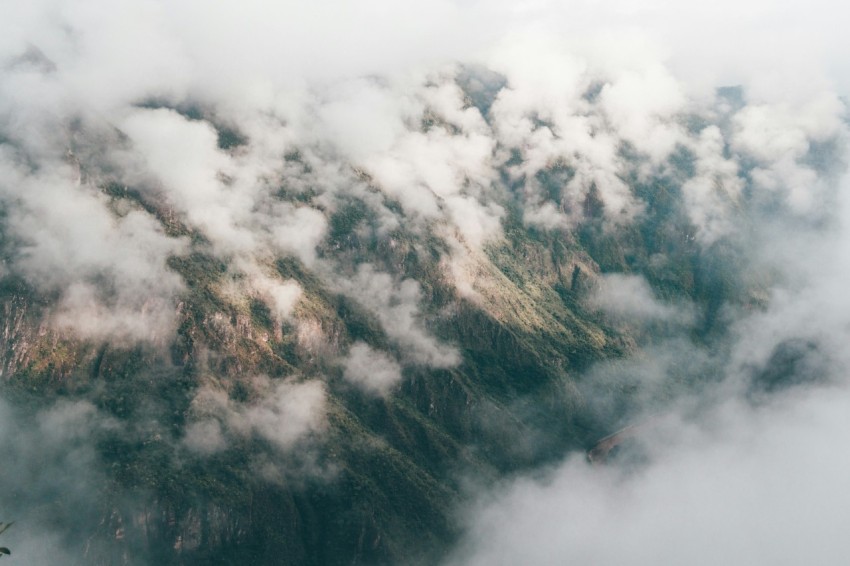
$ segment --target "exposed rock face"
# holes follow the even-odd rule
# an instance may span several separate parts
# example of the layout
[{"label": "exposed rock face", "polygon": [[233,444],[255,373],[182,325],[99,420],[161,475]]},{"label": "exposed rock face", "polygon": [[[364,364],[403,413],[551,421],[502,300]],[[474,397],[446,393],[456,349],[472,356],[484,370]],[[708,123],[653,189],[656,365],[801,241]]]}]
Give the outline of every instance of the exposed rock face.
[{"label": "exposed rock face", "polygon": [[[377,564],[435,560],[458,533],[452,516],[470,475],[483,484],[589,447],[628,418],[634,399],[662,403],[693,384],[673,380],[647,394],[637,380],[589,384],[588,368],[635,352],[640,344],[677,333],[699,343],[724,332],[729,309],[761,307],[766,270],[748,265],[742,250],[750,214],[788,212],[779,173],[806,179],[816,174],[807,139],[824,144],[839,134],[809,131],[839,112],[832,98],[814,106],[819,118],[794,127],[799,153],[774,155],[758,144],[759,122],[740,108],[716,105],[691,115],[674,83],[669,108],[650,108],[636,121],[619,115],[635,76],[601,78],[578,64],[576,80],[538,101],[536,81],[457,66],[401,85],[371,78],[319,96],[236,110],[222,101],[137,97],[113,114],[62,115],[30,132],[0,123],[0,375],[4,400],[0,413],[14,432],[0,438],[20,460],[0,477],[10,515],[54,535],[71,562],[90,564]],[[807,348],[789,343],[776,362],[807,364]],[[776,370],[760,377],[764,389],[782,388],[788,378]],[[54,73],[34,52],[21,61],[34,73]],[[655,67],[665,90],[673,79]]]},{"label": "exposed rock face", "polygon": [[[92,503],[87,519],[77,523],[68,538],[84,537],[88,542],[78,548],[80,562],[108,564],[123,556],[130,563],[145,559],[163,563],[348,563],[352,560],[387,561],[441,547],[453,534],[449,512],[460,490],[458,469],[491,475],[544,461],[586,441],[561,424],[565,434],[544,448],[520,445],[525,433],[576,408],[580,403],[566,387],[585,363],[618,352],[605,329],[572,311],[543,279],[559,285],[557,276],[530,271],[512,279],[483,255],[485,270],[475,281],[484,298],[473,302],[456,295],[439,280],[421,279],[435,297],[429,315],[436,335],[462,352],[460,364],[448,369],[405,368],[403,382],[386,397],[375,397],[343,380],[337,360],[356,339],[381,349],[390,346],[379,321],[360,306],[308,276],[298,281],[305,294],[288,321],[275,321],[261,304],[222,291],[222,282],[193,262],[180,265],[190,286],[177,308],[178,331],[172,343],[140,345],[83,340],[50,329],[50,312],[33,289],[22,288],[4,294],[3,375],[9,389],[36,392],[27,403],[43,404],[39,397],[87,400],[108,426],[98,427],[91,438],[92,466],[107,470],[96,485],[82,484]],[[327,424],[281,445],[268,435],[298,427],[297,407],[266,406],[267,391],[285,383],[318,381],[327,397],[320,417]],[[22,497],[16,512],[25,514],[36,503],[62,523],[60,501],[41,501],[42,493]],[[542,413],[512,407],[520,394],[526,403],[542,403]],[[190,280],[196,266],[204,281]],[[212,407],[205,391],[217,392]],[[524,264],[512,259],[513,270]]]},{"label": "exposed rock face", "polygon": [[[124,340],[85,340],[50,328],[50,312],[36,290],[22,286],[3,295],[3,368],[6,384],[40,407],[44,398],[87,401],[101,423],[77,442],[86,447],[98,482],[84,482],[81,489],[92,502],[88,512],[66,534],[74,559],[87,564],[138,563],[185,564],[233,563],[306,564],[392,563],[418,556],[428,561],[457,534],[450,514],[462,492],[463,474],[495,478],[587,447],[612,425],[584,406],[579,372],[595,361],[623,355],[633,348],[632,339],[583,306],[582,298],[600,267],[578,244],[558,244],[517,228],[509,239],[466,261],[467,291],[459,290],[436,262],[404,260],[399,245],[369,249],[353,239],[347,251],[356,262],[389,263],[417,284],[424,309],[416,316],[439,342],[457,350],[457,362],[441,369],[406,363],[400,384],[381,397],[344,380],[342,358],[355,341],[408,360],[388,332],[397,321],[380,319],[365,301],[294,259],[279,262],[270,278],[299,285],[300,297],[285,319],[275,315],[261,298],[240,290],[229,274],[200,254],[172,263],[187,285],[175,309],[177,331],[170,342],[131,345]],[[36,493],[20,498],[15,512],[27,515],[30,506],[40,506],[40,515],[61,524],[70,518],[59,499]],[[295,388],[316,384],[315,395],[294,397]],[[407,235],[408,245],[423,251],[415,236]],[[406,291],[393,291],[397,305]]]}]

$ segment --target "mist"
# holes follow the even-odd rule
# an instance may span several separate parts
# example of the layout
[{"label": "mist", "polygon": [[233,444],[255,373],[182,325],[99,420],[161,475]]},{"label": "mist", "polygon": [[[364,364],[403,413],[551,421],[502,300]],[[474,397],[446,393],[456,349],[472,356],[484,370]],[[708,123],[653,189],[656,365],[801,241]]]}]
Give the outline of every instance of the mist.
[{"label": "mist", "polygon": [[[0,477],[12,515],[67,489],[72,504],[92,494],[106,473],[98,456],[105,438],[158,439],[177,460],[210,462],[250,445],[252,473],[274,482],[334,482],[335,469],[319,455],[343,413],[330,393],[340,382],[372,403],[385,403],[425,371],[447,376],[470,360],[456,339],[457,313],[470,304],[498,321],[538,330],[545,325],[508,294],[493,258],[518,227],[576,248],[595,238],[607,263],[575,251],[569,305],[624,338],[610,358],[568,368],[575,410],[598,431],[647,422],[621,460],[591,465],[580,450],[498,481],[472,481],[455,514],[463,534],[445,564],[673,563],[710,564],[838,563],[848,550],[839,530],[850,508],[842,483],[850,464],[840,449],[848,439],[850,298],[850,185],[846,170],[850,69],[841,22],[850,19],[850,9],[823,2],[725,2],[696,6],[662,0],[639,8],[627,2],[367,2],[356,7],[330,0],[310,4],[131,0],[6,2],[0,41],[0,281],[37,293],[37,320],[25,331],[12,301],[3,328],[11,346],[0,364],[4,380],[20,376],[38,336],[106,350],[106,344],[140,352],[177,375],[193,287],[192,270],[176,268],[200,257],[218,270],[204,297],[217,309],[202,323],[232,351],[249,339],[266,345],[293,335],[276,373],[243,368],[224,354],[203,350],[190,360],[193,379],[179,410],[151,398],[137,427],[124,428],[99,402],[100,389],[80,387],[77,401],[45,399],[28,421],[3,400],[0,417],[11,423],[0,439],[16,468]],[[31,565],[39,535],[56,554],[75,547],[59,521],[39,520],[14,542]],[[349,336],[329,321],[321,301],[332,295],[361,321],[362,335]],[[669,279],[687,254],[702,279],[685,282],[686,299]],[[180,413],[181,429],[155,426],[157,416]],[[266,318],[261,336],[243,322],[258,312]],[[633,249],[651,240],[659,251],[645,258]],[[88,481],[66,486],[61,471]],[[536,429],[527,442],[556,434]],[[224,300],[242,315],[225,315]],[[239,374],[239,388],[221,376]],[[662,207],[672,220],[650,216]]]},{"label": "mist", "polygon": [[[592,461],[578,453],[557,464],[476,492],[477,503],[459,512],[467,534],[446,564],[586,563],[601,564],[757,564],[840,563],[849,550],[841,534],[848,503],[844,481],[849,465],[840,447],[848,441],[846,418],[850,396],[846,347],[849,306],[843,289],[850,274],[848,183],[846,173],[846,111],[842,91],[796,107],[790,102],[744,106],[728,126],[704,128],[695,146],[696,174],[681,187],[689,215],[697,231],[693,239],[710,251],[717,241],[737,241],[753,273],[761,273],[766,300],[742,309],[724,308],[719,314],[723,330],[708,342],[693,339],[694,305],[665,303],[636,275],[605,274],[586,300],[617,323],[640,326],[666,319],[679,322],[655,327],[636,357],[595,365],[586,375],[585,393],[594,410],[612,425],[610,431],[632,424],[639,428],[609,461]],[[837,131],[841,150],[821,169],[799,165],[814,146],[812,141],[796,146],[804,128],[816,137]],[[773,166],[751,168],[714,150],[711,159],[701,153],[722,130],[733,132],[733,148],[774,162]],[[736,203],[742,191],[765,191],[765,202],[775,202],[774,179],[784,186],[783,206],[748,209],[744,220]],[[803,108],[821,109],[838,104],[831,120],[807,122]],[[611,388],[634,387],[633,403],[624,405]],[[712,191],[700,188],[703,163],[711,170]],[[680,396],[682,380],[704,385]]]}]

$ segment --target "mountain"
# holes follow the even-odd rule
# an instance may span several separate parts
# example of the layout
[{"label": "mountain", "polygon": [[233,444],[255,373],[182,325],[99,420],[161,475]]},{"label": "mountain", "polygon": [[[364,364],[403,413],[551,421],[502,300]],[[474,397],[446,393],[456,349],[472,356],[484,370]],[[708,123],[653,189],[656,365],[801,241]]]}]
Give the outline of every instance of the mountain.
[{"label": "mountain", "polygon": [[[488,486],[592,448],[600,438],[721,378],[711,360],[693,359],[653,382],[631,376],[632,366],[616,365],[672,339],[722,351],[731,325],[730,311],[759,311],[776,272],[748,256],[756,217],[768,210],[785,215],[781,194],[758,192],[768,158],[748,157],[729,170],[746,113],[740,89],[722,89],[709,112],[676,111],[652,124],[644,146],[612,109],[616,83],[587,78],[569,117],[523,107],[523,85],[483,67],[459,67],[416,84],[414,109],[402,108],[389,145],[380,140],[382,109],[395,91],[378,81],[355,84],[346,109],[332,101],[286,120],[260,112],[245,117],[199,98],[140,98],[118,119],[89,116],[63,120],[48,150],[35,148],[10,126],[1,134],[5,190],[0,211],[2,338],[3,451],[13,456],[1,477],[3,520],[14,520],[23,542],[67,564],[392,564],[438,562],[461,534],[460,507],[475,486]],[[312,113],[321,113],[331,142],[296,122]],[[760,377],[770,389],[787,380],[780,372]],[[676,138],[666,151],[654,147],[664,135]],[[811,161],[808,170],[826,174],[827,165]]]},{"label": "mountain", "polygon": [[[289,322],[276,322],[268,306],[255,296],[229,293],[227,264],[202,250],[171,259],[169,266],[187,282],[178,304],[176,336],[157,345],[133,345],[107,340],[85,340],[45,325],[53,303],[21,280],[7,279],[3,289],[4,326],[3,371],[7,396],[14,400],[13,418],[28,421],[53,407],[85,402],[92,436],[68,440],[85,444],[99,479],[65,493],[17,492],[11,511],[21,526],[36,520],[62,528],[70,547],[68,561],[111,564],[121,555],[158,563],[258,563],[327,564],[391,562],[443,547],[456,533],[451,514],[466,474],[492,478],[550,460],[570,449],[582,449],[606,428],[582,410],[578,373],[591,362],[628,352],[629,341],[582,308],[577,288],[599,268],[578,243],[536,235],[516,225],[507,241],[470,260],[477,287],[487,294],[483,305],[459,296],[440,271],[438,245],[400,229],[384,238],[356,236],[355,227],[370,220],[356,202],[329,219],[332,229],[321,255],[333,258],[350,257],[349,277],[357,277],[357,266],[367,262],[398,279],[416,281],[424,308],[420,317],[441,341],[456,348],[460,361],[449,368],[404,367],[401,381],[384,396],[360,389],[344,378],[340,360],[352,344],[367,344],[371,351],[399,351],[376,316],[351,297],[332,288],[295,258],[279,258],[269,265],[272,279],[297,282],[303,291]],[[233,411],[222,419],[270,418],[275,426],[299,428],[296,406],[269,407],[263,397],[297,395],[300,385],[316,382],[319,375],[327,421],[290,442],[259,431],[227,431],[226,448],[205,447],[202,436],[187,444],[187,429],[203,434],[197,423],[218,423],[220,410]],[[204,408],[204,395],[227,407]],[[220,439],[222,424],[209,433]]]}]

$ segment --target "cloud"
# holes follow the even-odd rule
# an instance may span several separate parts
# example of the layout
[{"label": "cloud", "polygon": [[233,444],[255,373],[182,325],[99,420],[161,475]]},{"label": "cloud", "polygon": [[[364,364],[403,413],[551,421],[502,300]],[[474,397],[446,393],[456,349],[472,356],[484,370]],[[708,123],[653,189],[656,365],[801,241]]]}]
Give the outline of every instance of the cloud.
[{"label": "cloud", "polygon": [[456,349],[439,341],[428,333],[422,323],[419,305],[422,299],[420,284],[411,278],[396,282],[391,274],[379,272],[370,264],[361,264],[352,278],[338,283],[344,293],[351,295],[377,315],[389,338],[402,348],[406,359],[413,363],[439,368],[453,367],[459,363],[460,357]]},{"label": "cloud", "polygon": [[316,255],[316,248],[325,237],[327,229],[327,221],[324,215],[317,210],[307,207],[290,206],[282,204],[276,208],[272,221],[276,224],[272,228],[272,236],[275,247],[285,252],[293,253],[309,266],[314,263]]},{"label": "cloud", "polygon": [[842,118],[847,109],[833,93],[824,93],[792,108],[783,103],[746,106],[734,118],[735,129],[732,147],[756,161],[757,165],[752,174],[755,187],[761,191],[779,193],[792,211],[799,215],[812,215],[819,210],[827,189],[820,180],[817,172],[805,162],[813,146],[839,137],[842,133]]},{"label": "cloud", "polygon": [[242,418],[236,418],[231,424],[237,429],[251,428],[261,436],[283,449],[291,448],[297,441],[309,434],[322,431],[325,421],[325,405],[326,399],[324,387],[317,381],[310,381],[297,384],[284,383],[274,388],[272,394],[264,399],[260,405],[248,409],[242,414]]},{"label": "cloud", "polygon": [[[498,95],[489,113],[497,138],[504,147],[502,157],[508,164],[517,151],[522,158],[521,162],[506,168],[514,180],[524,179],[525,221],[544,227],[572,227],[582,220],[587,200],[593,193],[602,200],[605,217],[613,224],[629,223],[644,209],[624,180],[634,166],[621,156],[622,143],[628,143],[656,164],[664,161],[684,135],[674,118],[684,108],[685,98],[679,84],[661,64],[652,59],[635,66],[634,61],[617,62],[608,54],[590,54],[572,50],[572,44],[538,31],[514,35],[496,51],[491,65],[506,76],[507,85]],[[559,168],[567,173],[554,188],[542,187],[538,178],[539,172]]]},{"label": "cloud", "polygon": [[391,390],[401,379],[401,366],[394,360],[384,353],[373,349],[363,342],[357,342],[351,346],[347,356],[342,360],[343,368],[343,376],[349,381],[369,392],[383,396],[387,395]]},{"label": "cloud", "polygon": [[[383,396],[399,382],[402,364],[451,369],[461,363],[461,351],[437,337],[426,285],[390,269],[373,251],[392,248],[396,230],[432,253],[460,296],[476,296],[468,274],[514,218],[571,246],[583,227],[600,225],[605,236],[627,228],[636,239],[652,203],[634,189],[661,180],[682,193],[682,212],[692,225],[671,238],[698,239],[694,258],[708,278],[718,276],[705,258],[727,245],[740,252],[737,269],[764,272],[767,308],[720,303],[721,336],[697,343],[693,308],[668,300],[639,275],[605,274],[589,300],[593,307],[618,320],[672,327],[634,358],[591,367],[583,393],[602,421],[663,404],[704,371],[723,382],[705,395],[717,405],[652,447],[650,464],[627,478],[568,459],[543,481],[520,480],[472,516],[463,560],[496,562],[629,561],[726,561],[711,538],[723,540],[734,562],[791,561],[804,549],[827,561],[844,548],[826,537],[845,520],[838,474],[807,462],[828,460],[841,468],[846,388],[802,393],[758,410],[742,400],[778,359],[814,356],[829,383],[842,383],[847,365],[847,230],[835,174],[843,166],[850,67],[844,50],[847,8],[823,1],[678,3],[662,0],[639,6],[621,0],[572,2],[368,1],[355,7],[342,2],[196,1],[4,1],[0,93],[0,277],[20,277],[51,302],[47,320],[57,328],[87,340],[166,344],[174,338],[176,307],[187,288],[169,261],[196,251],[226,261],[233,294],[265,300],[276,322],[292,321],[299,343],[311,348],[327,340],[318,320],[296,318],[307,283],[278,277],[271,266],[282,257],[295,257],[326,288],[352,298],[376,316],[387,335],[393,356],[356,342],[340,360],[345,378]],[[286,455],[325,429],[329,395],[319,379],[252,381],[257,397],[243,404],[212,388],[199,391],[182,442],[192,452],[209,455],[226,449],[234,439],[260,439]],[[9,417],[5,446],[22,457],[9,460],[43,490],[56,470],[35,466],[41,457],[67,464],[73,476],[99,478],[88,441],[99,433],[92,406],[60,404],[38,416],[51,430],[24,431]],[[335,241],[338,214],[351,204],[367,209],[345,244]],[[637,384],[636,406],[622,414],[615,393]],[[723,99],[716,86],[742,85],[740,100]],[[529,517],[537,511],[549,519],[542,529]],[[816,509],[797,522],[789,510]]]},{"label": "cloud", "polygon": [[[769,222],[748,228],[765,239],[749,249],[783,275],[773,281],[771,301],[764,309],[731,313],[728,333],[706,346],[684,340],[659,342],[630,359],[598,364],[587,376],[586,396],[603,421],[614,423],[625,417],[638,424],[637,433],[607,465],[590,465],[580,453],[572,455],[553,467],[485,489],[472,507],[465,509],[466,536],[445,564],[584,563],[795,564],[803,561],[836,562],[849,551],[838,526],[847,521],[847,500],[842,486],[850,461],[835,447],[846,445],[849,400],[847,294],[840,291],[850,268],[847,253],[850,231],[847,178],[831,188],[837,200],[821,202],[820,207],[831,207],[829,224],[797,224],[797,233],[786,232],[777,240]],[[614,295],[608,300],[636,316],[659,314],[642,280],[617,276]],[[629,413],[621,396],[599,394],[625,386],[639,389]],[[690,392],[671,404],[669,398],[677,389]],[[681,388],[680,379],[700,386]],[[664,418],[650,416],[664,407]]]},{"label": "cloud", "polygon": [[193,452],[203,455],[207,455],[222,451],[227,447],[227,441],[224,436],[222,431],[221,424],[215,420],[207,420],[190,423],[186,428],[183,442],[187,448]]},{"label": "cloud", "polygon": [[181,279],[166,267],[167,257],[182,253],[187,247],[184,239],[167,237],[162,227],[144,212],[133,209],[117,214],[109,209],[109,200],[92,185],[80,182],[72,166],[62,163],[44,163],[45,168],[37,173],[29,173],[12,150],[3,146],[0,150],[0,202],[12,211],[5,223],[7,234],[18,245],[10,265],[14,272],[23,275],[37,288],[48,293],[59,293],[57,323],[92,338],[99,339],[108,336],[133,340],[167,338],[174,325],[174,296],[184,288]]},{"label": "cloud", "polygon": [[756,414],[735,406],[723,406],[708,420],[710,429],[676,422],[677,430],[661,430],[644,439],[653,455],[653,463],[624,477],[618,470],[593,467],[576,456],[540,480],[523,479],[513,483],[472,512],[471,530],[465,547],[448,563],[465,565],[533,563],[541,565],[586,562],[597,564],[637,564],[679,563],[698,564],[794,564],[814,559],[827,563],[839,562],[849,549],[839,527],[848,519],[848,500],[842,487],[849,461],[837,447],[845,444],[849,397],[845,388],[808,395],[792,407],[772,407]]},{"label": "cloud", "polygon": [[650,286],[642,276],[613,273],[603,275],[597,283],[594,290],[587,300],[589,305],[617,319],[628,321],[647,322],[677,322],[686,325],[694,320],[693,312],[686,307],[666,304],[658,300]]},{"label": "cloud", "polygon": [[734,233],[737,225],[735,212],[739,205],[745,182],[739,175],[739,167],[735,160],[727,158],[724,154],[726,142],[720,129],[713,125],[705,128],[699,133],[699,137],[688,145],[695,154],[695,175],[681,186],[688,216],[697,229],[697,236],[703,245],[710,245],[725,236]]},{"label": "cloud", "polygon": [[183,442],[189,449],[202,454],[210,454],[224,449],[228,446],[223,433],[245,438],[255,434],[281,451],[289,451],[299,443],[320,434],[326,426],[326,391],[321,382],[316,380],[298,382],[290,380],[275,383],[265,378],[256,379],[254,385],[260,400],[252,404],[243,404],[230,400],[226,392],[209,388],[199,390],[191,406],[194,414],[198,417],[187,429]]},{"label": "cloud", "polygon": [[118,423],[100,412],[92,403],[84,400],[63,400],[31,413],[2,400],[0,404],[0,447],[8,461],[0,474],[0,491],[3,495],[4,522],[16,521],[16,525],[3,534],[3,545],[13,549],[8,562],[41,565],[53,564],[58,556],[76,555],[81,548],[79,533],[92,528],[103,518],[98,507],[91,504],[98,493],[108,481],[98,454],[97,443],[118,428]]},{"label": "cloud", "polygon": [[[419,235],[436,234],[446,243],[442,265],[456,265],[469,248],[476,252],[503,237],[502,222],[515,202],[525,224],[546,230],[569,230],[600,213],[608,230],[637,221],[647,207],[630,187],[630,178],[651,179],[682,145],[694,153],[696,173],[683,184],[688,213],[704,246],[735,232],[734,210],[745,188],[738,173],[747,173],[750,186],[764,194],[782,194],[788,207],[809,216],[826,189],[811,191],[819,176],[810,162],[811,148],[839,136],[835,124],[844,107],[827,89],[783,103],[760,98],[726,118],[729,124],[689,133],[682,120],[691,113],[712,119],[712,97],[694,96],[656,39],[639,31],[617,34],[625,17],[646,23],[660,8],[690,18],[669,5],[627,10],[618,4],[577,5],[571,20],[563,10],[547,2],[516,6],[447,2],[395,6],[376,0],[352,16],[371,31],[333,24],[324,15],[349,9],[328,0],[311,7],[221,4],[204,10],[203,25],[180,25],[195,20],[200,7],[190,0],[172,5],[126,0],[119,11],[68,2],[51,11],[46,3],[17,9],[22,27],[0,44],[9,74],[9,86],[0,91],[0,121],[11,179],[4,197],[18,238],[45,241],[28,243],[31,261],[16,262],[24,276],[73,290],[58,321],[91,320],[77,328],[88,336],[118,334],[145,340],[145,328],[164,325],[183,287],[179,277],[165,267],[169,258],[187,252],[187,240],[163,234],[162,215],[203,236],[235,272],[256,273],[275,256],[292,255],[333,280],[337,266],[317,268],[333,215],[352,198],[364,203],[378,219],[380,237],[401,226]],[[109,182],[139,190],[147,209],[101,193]],[[574,37],[552,31],[558,24],[574,30],[582,20],[594,24]],[[289,312],[289,289],[271,303],[280,315]],[[267,280],[247,277],[244,292],[270,287]],[[227,127],[239,134],[236,146],[220,143]],[[445,31],[438,46],[426,40],[425,29]],[[313,45],[311,63],[288,55]],[[105,270],[115,281],[118,297],[100,281]],[[398,16],[391,26],[368,16],[380,13]],[[600,25],[599,14],[609,14],[611,25]],[[69,274],[67,256],[80,265]],[[460,22],[479,22],[472,29],[459,28]],[[756,160],[745,172],[740,159]],[[392,51],[377,47],[392,39]],[[53,185],[52,191],[25,188]],[[68,203],[53,210],[47,202]]]},{"label": "cloud", "polygon": [[254,284],[261,294],[268,298],[273,314],[278,321],[284,320],[290,318],[296,305],[302,294],[302,289],[298,284],[290,280],[282,283],[265,277],[255,277]]},{"label": "cloud", "polygon": [[134,150],[133,154],[143,161],[144,170],[154,177],[153,181],[162,185],[169,205],[186,215],[188,221],[199,228],[219,247],[224,247],[228,251],[246,251],[255,247],[251,231],[239,226],[239,218],[245,218],[252,203],[245,194],[228,189],[222,177],[229,171],[229,157],[217,149],[217,133],[208,123],[188,120],[174,111],[165,109],[136,111],[122,121],[119,127],[130,139]]}]

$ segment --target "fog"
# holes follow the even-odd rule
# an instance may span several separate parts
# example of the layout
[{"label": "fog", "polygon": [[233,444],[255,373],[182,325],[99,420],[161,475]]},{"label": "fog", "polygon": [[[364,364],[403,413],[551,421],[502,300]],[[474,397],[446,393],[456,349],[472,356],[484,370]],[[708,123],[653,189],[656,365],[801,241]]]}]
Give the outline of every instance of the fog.
[{"label": "fog", "polygon": [[[722,362],[724,380],[708,398],[683,400],[659,418],[648,414],[633,421],[649,423],[633,442],[642,459],[591,465],[579,454],[552,468],[505,484],[480,496],[478,506],[463,512],[470,531],[450,564],[562,564],[566,563],[627,564],[687,563],[692,564],[759,564],[840,563],[849,550],[840,529],[847,520],[848,495],[843,483],[850,463],[841,448],[847,441],[847,417],[850,404],[847,364],[847,297],[841,292],[848,275],[846,194],[839,216],[842,228],[829,232],[806,248],[791,243],[782,258],[801,271],[792,288],[776,289],[770,309],[736,320],[731,331],[732,348],[728,357],[715,354],[712,363]],[[646,359],[618,368],[632,379],[663,380],[671,356],[678,356],[677,364],[683,364],[682,350],[663,346],[646,352],[647,357],[658,362],[647,377]],[[787,372],[799,385],[752,396],[755,377],[772,371]],[[776,356],[795,340],[807,341],[805,358]],[[706,363],[695,365],[705,371]]]},{"label": "fog", "polygon": [[[674,177],[694,233],[678,235],[709,258],[733,244],[741,272],[761,279],[751,307],[719,306],[719,329],[709,342],[693,339],[707,316],[698,306],[665,294],[635,272],[597,275],[582,303],[617,328],[630,328],[638,338],[635,356],[596,364],[582,374],[578,390],[603,421],[626,425],[663,412],[664,418],[637,436],[639,462],[590,466],[579,453],[551,467],[493,485],[472,485],[474,504],[456,511],[465,533],[447,564],[682,563],[772,564],[837,563],[850,551],[839,529],[847,523],[850,494],[842,488],[850,463],[840,448],[850,440],[847,338],[850,331],[850,184],[845,177],[850,68],[843,25],[850,9],[824,1],[682,3],[660,0],[638,7],[626,1],[450,1],[287,2],[33,1],[3,0],[0,49],[0,278],[17,277],[55,302],[44,317],[48,328],[92,341],[163,347],[174,339],[184,282],[168,262],[200,250],[227,264],[228,292],[264,301],[276,324],[292,325],[301,346],[331,360],[347,382],[376,397],[391,396],[410,368],[446,369],[461,365],[463,352],[432,332],[444,313],[428,314],[428,294],[417,280],[332,251],[330,218],[353,199],[364,204],[373,222],[365,229],[392,249],[397,227],[440,241],[439,273],[459,296],[483,305],[487,283],[475,268],[477,258],[502,240],[509,210],[517,210],[524,226],[555,235],[578,230],[596,199],[604,233],[626,229],[644,217],[647,206],[632,184]],[[178,448],[204,457],[220,452],[236,439],[259,436],[285,455],[323,437],[328,409],[323,375],[291,376],[281,381],[250,375],[258,397],[252,405],[232,401],[211,383],[198,390]],[[49,410],[25,430],[11,426],[0,439],[19,467],[71,459],[78,476],[97,477],[99,466],[85,438],[115,424],[82,402]],[[278,257],[295,258],[332,291],[346,296],[375,317],[387,337],[386,352],[360,341],[336,350],[322,328],[297,310],[305,289],[269,268]],[[612,384],[634,385],[638,391],[627,411],[607,396]],[[61,418],[76,422],[81,449],[61,449],[53,437],[69,426]],[[679,385],[708,374],[712,382],[697,393]],[[136,204],[103,192],[105,187],[139,194]],[[271,462],[262,473],[286,475]],[[5,476],[3,489],[23,489]],[[563,175],[547,184],[539,174]],[[88,487],[67,487],[82,498]]]},{"label": "fog", "polygon": [[618,470],[590,466],[578,455],[541,478],[517,480],[495,494],[488,494],[469,515],[470,533],[450,564],[512,564],[526,562],[544,565],[572,563],[619,564],[685,563],[690,564],[798,564],[802,562],[841,563],[849,548],[841,529],[848,519],[848,496],[844,487],[848,461],[841,448],[846,441],[848,394],[843,390],[801,395],[791,403],[754,412],[748,407],[724,405],[697,423],[679,421],[645,436],[653,460],[644,468],[624,475]]}]

